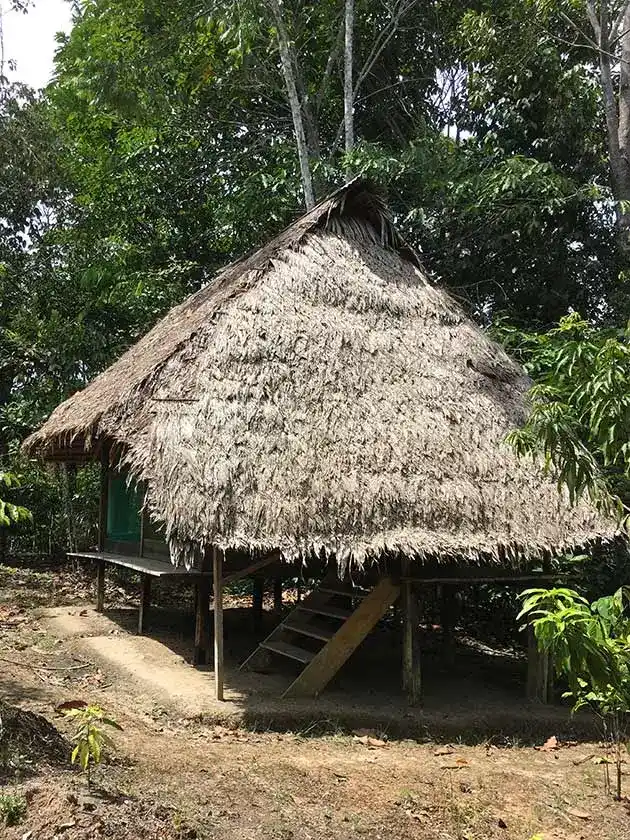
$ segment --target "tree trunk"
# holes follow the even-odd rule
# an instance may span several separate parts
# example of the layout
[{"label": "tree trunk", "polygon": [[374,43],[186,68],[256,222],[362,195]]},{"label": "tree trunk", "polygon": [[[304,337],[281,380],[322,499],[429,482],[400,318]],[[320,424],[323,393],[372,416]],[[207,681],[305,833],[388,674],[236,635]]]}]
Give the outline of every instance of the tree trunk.
[{"label": "tree trunk", "polygon": [[[611,24],[609,2],[601,2],[598,16],[594,3],[588,1],[587,8],[598,46],[600,77],[606,123],[612,193],[614,198],[619,247],[623,257],[630,258],[630,30],[630,3],[626,3],[625,10],[617,25]],[[619,89],[617,94],[613,81],[612,68],[615,59],[616,39],[619,43]]]},{"label": "tree trunk", "polygon": [[[345,0],[345,35],[344,58],[344,115],[345,137],[345,149],[347,157],[354,149],[354,115],[353,111],[354,103],[353,76],[353,47],[354,13],[354,0]],[[350,165],[346,164],[346,175],[349,179],[352,173]]]},{"label": "tree trunk", "polygon": [[274,18],[283,74],[292,116],[295,134],[306,208],[310,209],[315,203],[311,170],[302,110],[297,88],[294,66],[291,57],[290,43],[278,0],[269,0]]},{"label": "tree trunk", "polygon": [[615,163],[616,169],[614,176],[616,183],[617,197],[617,218],[622,254],[626,257],[630,257],[630,5],[626,10],[620,29],[619,100],[618,110],[619,114],[618,133],[618,156]]}]

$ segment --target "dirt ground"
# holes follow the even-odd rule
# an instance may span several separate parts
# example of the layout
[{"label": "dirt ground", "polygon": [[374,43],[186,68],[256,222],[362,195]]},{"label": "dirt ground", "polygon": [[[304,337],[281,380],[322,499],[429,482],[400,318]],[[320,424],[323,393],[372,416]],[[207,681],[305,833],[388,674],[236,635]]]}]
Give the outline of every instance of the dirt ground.
[{"label": "dirt ground", "polygon": [[[23,757],[2,780],[1,796],[23,796],[28,806],[18,825],[0,827],[2,840],[49,840],[217,838],[238,840],[340,840],[356,836],[432,840],[579,840],[630,840],[630,813],[627,801],[616,802],[604,791],[604,744],[583,739],[564,709],[540,710],[519,702],[517,663],[494,663],[496,673],[482,672],[487,695],[448,680],[451,666],[427,676],[427,705],[422,711],[407,710],[401,697],[391,692],[391,710],[384,709],[384,685],[359,705],[355,699],[364,693],[351,686],[372,684],[381,665],[368,669],[362,659],[318,702],[286,709],[277,698],[290,673],[228,677],[228,704],[217,704],[212,697],[212,673],[188,665],[190,639],[175,619],[178,614],[168,603],[157,610],[148,636],[134,634],[133,590],[111,582],[106,595],[111,608],[104,616],[92,612],[89,584],[83,574],[35,572],[0,567],[0,697],[45,716],[70,737],[68,722],[53,711],[60,702],[79,698],[100,704],[124,729],[114,734],[115,752],[94,772],[91,790],[77,770]],[[234,599],[232,623],[248,621],[240,602]],[[397,739],[406,716],[415,739]],[[345,727],[344,698],[353,709]],[[243,653],[234,641],[234,661]],[[536,744],[525,746],[519,731]],[[466,704],[474,706],[466,718]]]}]

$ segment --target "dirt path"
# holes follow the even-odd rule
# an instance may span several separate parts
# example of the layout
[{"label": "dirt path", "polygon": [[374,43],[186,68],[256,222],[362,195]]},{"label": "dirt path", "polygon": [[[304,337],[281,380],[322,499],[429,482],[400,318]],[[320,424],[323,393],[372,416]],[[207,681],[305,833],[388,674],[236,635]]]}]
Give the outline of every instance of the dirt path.
[{"label": "dirt path", "polygon": [[593,762],[606,754],[601,744],[561,742],[557,749],[541,750],[506,742],[499,731],[488,733],[488,743],[476,746],[381,739],[375,731],[307,738],[304,734],[249,730],[207,722],[212,680],[207,672],[193,670],[181,656],[154,640],[129,634],[109,619],[78,605],[11,616],[0,629],[3,662],[0,666],[0,693],[9,694],[25,706],[45,714],[63,729],[68,726],[53,713],[54,703],[78,696],[100,704],[124,726],[116,736],[116,759],[94,772],[98,796],[87,795],[80,775],[66,770],[43,768],[17,784],[10,782],[4,791],[27,798],[27,812],[19,826],[0,829],[2,840],[198,840],[340,840],[363,836],[378,840],[630,840],[630,815],[626,802],[616,803],[603,790],[603,767]]},{"label": "dirt path", "polygon": [[[208,673],[193,667],[163,644],[148,636],[139,636],[126,633],[115,622],[91,609],[76,609],[54,608],[41,613],[42,624],[53,634],[68,642],[76,654],[96,663],[118,683],[133,686],[133,694],[140,698],[142,707],[165,706],[187,717],[201,716],[213,702],[213,685]],[[238,692],[227,691],[226,700],[238,701]]]},{"label": "dirt path", "polygon": [[[251,649],[251,635],[246,633],[246,653],[234,654],[226,660],[225,681],[225,703],[215,700],[212,667],[197,669],[189,665],[190,641],[178,639],[176,632],[151,630],[147,637],[135,634],[135,614],[133,610],[116,611],[107,616],[89,608],[57,607],[40,611],[40,625],[52,636],[63,640],[65,648],[79,658],[97,663],[115,688],[132,685],[144,709],[149,711],[155,706],[164,706],[184,717],[202,717],[207,721],[235,726],[283,729],[315,729],[317,720],[328,730],[335,727],[354,729],[368,727],[391,736],[436,737],[457,738],[463,733],[485,732],[490,728],[520,737],[538,733],[542,736],[549,730],[574,738],[577,721],[569,721],[566,710],[551,706],[535,708],[521,700],[516,702],[482,684],[482,695],[460,681],[449,690],[447,674],[440,694],[420,706],[411,709],[402,698],[392,697],[387,682],[380,693],[377,688],[379,680],[369,679],[365,687],[350,680],[337,688],[330,686],[317,700],[301,699],[288,701],[279,699],[293,677],[273,668],[263,675],[238,669],[238,664]],[[242,627],[235,627],[225,636],[230,642],[243,637]],[[584,728],[593,729],[588,721]]]}]

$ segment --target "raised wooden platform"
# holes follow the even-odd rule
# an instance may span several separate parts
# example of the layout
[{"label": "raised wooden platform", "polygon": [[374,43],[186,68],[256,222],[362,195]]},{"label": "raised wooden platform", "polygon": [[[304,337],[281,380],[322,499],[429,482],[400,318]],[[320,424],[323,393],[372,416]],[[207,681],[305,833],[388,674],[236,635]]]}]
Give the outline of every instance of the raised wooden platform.
[{"label": "raised wooden platform", "polygon": [[[68,557],[96,562],[97,567],[96,610],[103,613],[105,597],[105,567],[109,564],[127,568],[139,574],[141,578],[141,588],[138,619],[138,634],[142,635],[145,629],[151,602],[151,578],[170,580],[188,580],[196,588],[195,605],[195,642],[192,661],[196,665],[205,664],[210,661],[210,599],[213,589],[213,569],[205,569],[177,567],[165,559],[160,558],[116,553],[108,551],[69,552]],[[234,564],[222,570],[220,586],[253,574],[274,562],[274,557],[257,557],[253,562],[250,557],[245,565]]]},{"label": "raised wooden platform", "polygon": [[155,577],[180,577],[185,576],[197,579],[202,576],[208,576],[210,573],[193,569],[189,570],[184,567],[176,567],[170,562],[150,557],[130,556],[101,551],[86,552],[69,552],[68,556],[73,558],[86,559],[125,567],[142,574],[146,574]]}]

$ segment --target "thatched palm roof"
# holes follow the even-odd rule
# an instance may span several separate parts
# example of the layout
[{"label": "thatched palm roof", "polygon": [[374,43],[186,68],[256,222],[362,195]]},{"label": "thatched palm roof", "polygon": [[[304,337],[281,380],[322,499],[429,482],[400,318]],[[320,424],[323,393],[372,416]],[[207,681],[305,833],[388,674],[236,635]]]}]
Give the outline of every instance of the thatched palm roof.
[{"label": "thatched palm roof", "polygon": [[382,201],[361,181],[355,181],[316,207],[255,254],[228,267],[207,286],[174,309],[119,360],[84,389],[59,406],[45,424],[25,442],[25,450],[53,458],[95,453],[104,440],[119,446],[135,478],[146,482],[148,510],[165,525],[175,558],[189,560],[200,547],[280,549],[286,558],[321,550],[358,562],[387,553],[477,561],[481,556],[499,562],[571,548],[613,535],[615,528],[583,501],[572,507],[534,462],[518,460],[503,438],[525,419],[528,381],[521,368],[469,320],[446,292],[428,283],[418,263],[395,232]]}]

